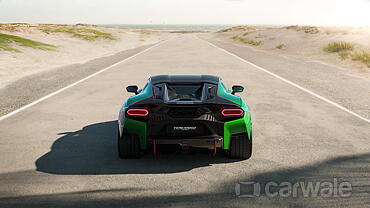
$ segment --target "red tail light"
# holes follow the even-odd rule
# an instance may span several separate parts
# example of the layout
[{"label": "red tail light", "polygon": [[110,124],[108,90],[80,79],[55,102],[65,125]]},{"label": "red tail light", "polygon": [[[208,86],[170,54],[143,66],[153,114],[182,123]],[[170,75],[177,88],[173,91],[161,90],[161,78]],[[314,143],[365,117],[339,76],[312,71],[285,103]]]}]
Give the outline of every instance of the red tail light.
[{"label": "red tail light", "polygon": [[225,116],[243,116],[244,112],[241,108],[233,107],[226,107],[228,108],[223,108],[221,112],[222,115]]},{"label": "red tail light", "polygon": [[132,116],[139,116],[144,117],[148,115],[149,113],[149,111],[147,107],[132,107],[133,108],[129,108],[127,111],[127,115]]}]

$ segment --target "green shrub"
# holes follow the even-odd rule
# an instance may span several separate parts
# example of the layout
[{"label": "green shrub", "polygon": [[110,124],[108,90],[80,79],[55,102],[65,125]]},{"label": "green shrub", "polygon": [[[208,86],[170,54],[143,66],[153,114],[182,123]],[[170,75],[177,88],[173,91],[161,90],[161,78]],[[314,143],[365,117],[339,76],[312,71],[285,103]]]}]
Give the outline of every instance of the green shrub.
[{"label": "green shrub", "polygon": [[94,41],[98,39],[104,39],[115,40],[116,38],[110,33],[103,32],[98,30],[86,28],[63,27],[62,27],[54,29],[43,29],[42,31],[46,33],[65,33],[72,34],[73,37],[76,37],[81,39],[90,41]]},{"label": "green shrub", "polygon": [[244,38],[238,36],[234,36],[233,38],[232,36],[232,39],[237,40],[244,43],[255,46],[258,46],[264,43],[261,41],[257,41]]},{"label": "green shrub", "polygon": [[266,35],[258,34],[255,38],[257,39],[266,37]]},{"label": "green shrub", "polygon": [[286,47],[286,45],[284,44],[280,44],[275,47],[278,49],[282,49]]},{"label": "green shrub", "polygon": [[369,67],[370,67],[370,53],[365,51],[361,51],[363,52],[356,52],[351,55],[353,60],[355,60],[360,61],[364,63]]},{"label": "green shrub", "polygon": [[325,48],[324,46],[324,51],[329,52],[335,52],[346,51],[350,51],[354,49],[354,44],[349,43],[345,42],[331,42],[333,43],[329,43]]},{"label": "green shrub", "polygon": [[346,51],[340,51],[339,53],[338,51],[338,56],[343,60],[348,58],[351,54],[350,52]]},{"label": "green shrub", "polygon": [[19,52],[23,52],[21,50],[16,48],[12,47],[13,42],[14,43],[20,46],[24,47],[28,47],[36,49],[45,50],[53,50],[57,47],[53,45],[40,42],[25,38],[13,35],[6,34],[0,33],[0,49],[7,51]]}]

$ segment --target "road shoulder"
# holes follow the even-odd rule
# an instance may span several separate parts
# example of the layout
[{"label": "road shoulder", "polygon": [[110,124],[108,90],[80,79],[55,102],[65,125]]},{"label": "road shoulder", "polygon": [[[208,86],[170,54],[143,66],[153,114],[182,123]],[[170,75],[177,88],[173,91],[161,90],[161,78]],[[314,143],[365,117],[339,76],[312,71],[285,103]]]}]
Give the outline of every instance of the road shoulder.
[{"label": "road shoulder", "polygon": [[95,59],[82,64],[75,64],[57,68],[52,70],[40,73],[23,78],[11,84],[0,90],[0,116],[6,114],[50,93],[62,88],[100,70],[120,61],[140,52],[154,45],[152,44],[122,51],[111,56],[108,56]]},{"label": "road shoulder", "polygon": [[323,64],[317,62],[309,61],[297,58],[289,58],[266,52],[256,50],[250,47],[244,47],[210,38],[200,37],[200,38],[213,44],[219,47],[275,74],[301,86],[334,102],[360,115],[365,118],[370,118],[370,108],[369,104],[370,90],[370,81],[362,77],[354,76],[349,72],[336,67]]}]

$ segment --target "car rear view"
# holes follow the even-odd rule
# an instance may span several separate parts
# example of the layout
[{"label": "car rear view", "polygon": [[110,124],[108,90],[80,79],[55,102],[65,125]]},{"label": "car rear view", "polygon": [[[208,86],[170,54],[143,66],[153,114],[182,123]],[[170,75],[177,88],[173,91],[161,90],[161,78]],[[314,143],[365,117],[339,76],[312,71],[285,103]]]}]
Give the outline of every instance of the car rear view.
[{"label": "car rear view", "polygon": [[143,89],[139,90],[134,86],[129,86],[128,91],[136,93],[136,95],[129,98],[122,108],[120,114],[119,121],[118,144],[119,154],[121,158],[135,158],[140,157],[143,150],[151,149],[155,155],[159,145],[180,145],[185,149],[188,147],[198,147],[211,149],[215,155],[218,149],[224,149],[231,158],[242,158],[246,159],[251,156],[252,144],[251,121],[250,114],[246,105],[242,99],[234,94],[243,90],[242,86],[233,86],[233,90],[227,90],[219,77],[207,75],[160,75],[151,77],[146,85]]}]

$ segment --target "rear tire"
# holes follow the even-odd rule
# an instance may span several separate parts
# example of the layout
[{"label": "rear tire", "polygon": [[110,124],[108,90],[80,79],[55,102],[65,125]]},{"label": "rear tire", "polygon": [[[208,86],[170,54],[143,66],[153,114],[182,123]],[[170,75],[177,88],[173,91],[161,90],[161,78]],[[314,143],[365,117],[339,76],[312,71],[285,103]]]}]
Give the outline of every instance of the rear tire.
[{"label": "rear tire", "polygon": [[135,135],[131,134],[123,134],[122,137],[120,135],[118,131],[118,153],[120,158],[122,159],[126,159],[126,158],[130,159],[139,158],[141,157],[140,142],[139,137]]},{"label": "rear tire", "polygon": [[233,136],[231,136],[230,147],[229,152],[229,156],[230,158],[239,159],[248,159],[251,157],[252,153],[252,131],[250,139],[248,139],[248,135],[247,133]]}]

